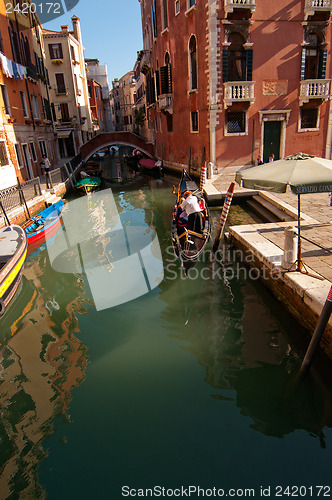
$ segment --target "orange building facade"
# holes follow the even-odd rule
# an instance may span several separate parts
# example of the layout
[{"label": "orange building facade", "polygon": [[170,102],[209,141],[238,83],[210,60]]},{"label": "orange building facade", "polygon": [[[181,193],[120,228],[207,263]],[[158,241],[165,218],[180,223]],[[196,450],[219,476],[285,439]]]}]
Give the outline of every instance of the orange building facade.
[{"label": "orange building facade", "polygon": [[94,131],[106,131],[106,125],[104,111],[104,106],[102,98],[102,88],[100,84],[94,80],[88,78],[87,80],[90,106],[92,122]]},{"label": "orange building facade", "polygon": [[3,170],[8,166],[8,172],[1,172],[1,186],[12,185],[16,183],[16,176],[22,181],[41,175],[40,163],[43,154],[47,154],[52,166],[57,160],[50,108],[48,75],[44,64],[45,60],[41,35],[41,28],[37,17],[16,12],[6,12],[4,5],[1,1],[0,26],[0,71],[1,137],[1,166]]},{"label": "orange building facade", "polygon": [[181,167],[190,163],[192,170],[199,170],[203,160],[211,161],[215,167],[249,165],[255,163],[260,153],[266,162],[272,154],[277,159],[301,151],[331,159],[332,114],[330,78],[331,72],[331,31],[330,20],[332,0],[308,0],[268,2],[261,0],[162,0],[140,0],[141,8],[144,49],[141,63],[146,77],[146,90],[148,121],[157,156],[163,159],[168,166]]}]

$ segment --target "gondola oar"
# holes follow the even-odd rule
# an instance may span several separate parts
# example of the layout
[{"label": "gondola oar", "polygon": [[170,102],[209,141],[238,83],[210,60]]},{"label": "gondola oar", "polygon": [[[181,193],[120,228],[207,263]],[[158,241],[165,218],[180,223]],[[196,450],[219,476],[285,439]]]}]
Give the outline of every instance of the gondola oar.
[{"label": "gondola oar", "polygon": [[229,187],[228,191],[227,191],[218,227],[215,239],[210,255],[210,259],[212,259],[214,255],[217,251],[219,246],[221,237],[223,232],[228,215],[230,208],[233,196],[235,186],[235,182],[232,182]]}]

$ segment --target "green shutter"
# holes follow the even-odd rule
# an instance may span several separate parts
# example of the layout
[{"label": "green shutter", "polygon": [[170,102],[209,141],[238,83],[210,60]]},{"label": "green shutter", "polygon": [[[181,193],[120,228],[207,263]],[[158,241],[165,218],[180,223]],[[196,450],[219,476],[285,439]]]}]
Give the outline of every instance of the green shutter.
[{"label": "green shutter", "polygon": [[325,79],[326,75],[326,71],[327,53],[327,49],[321,49],[319,55],[319,59],[318,78],[321,79]]},{"label": "green shutter", "polygon": [[300,79],[303,80],[305,79],[305,70],[306,54],[306,50],[304,47],[302,50],[301,68],[301,74]]},{"label": "green shutter", "polygon": [[222,52],[222,66],[223,78],[223,82],[227,82],[228,80],[228,48],[224,48]]},{"label": "green shutter", "polygon": [[246,68],[246,81],[252,81],[253,60],[253,51],[252,49],[248,49],[247,51],[246,49],[246,56],[245,60]]}]

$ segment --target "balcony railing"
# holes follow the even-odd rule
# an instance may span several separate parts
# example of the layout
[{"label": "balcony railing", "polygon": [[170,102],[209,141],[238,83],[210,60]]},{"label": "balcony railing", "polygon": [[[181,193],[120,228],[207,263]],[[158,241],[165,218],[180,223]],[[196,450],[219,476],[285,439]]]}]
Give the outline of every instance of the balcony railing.
[{"label": "balcony railing", "polygon": [[316,79],[318,80],[305,80],[301,81],[300,90],[300,104],[306,103],[311,99],[321,99],[326,100],[329,98],[330,88],[330,80]]},{"label": "balcony railing", "polygon": [[252,13],[253,12],[255,11],[256,7],[256,0],[224,0],[224,7],[226,15],[230,12],[233,12],[235,8],[236,9],[240,8],[243,9],[250,9]]},{"label": "balcony railing", "polygon": [[237,81],[235,82],[228,82],[224,83],[224,105],[225,109],[230,106],[235,102],[242,102],[249,101],[252,105],[255,99],[254,92],[254,82],[250,81],[250,82]]},{"label": "balcony railing", "polygon": [[308,18],[307,17],[315,14],[315,12],[320,12],[322,11],[331,13],[332,9],[332,0],[305,0],[305,18]]},{"label": "balcony railing", "polygon": [[173,98],[172,94],[164,94],[159,96],[158,101],[159,105],[159,109],[162,111],[169,112],[167,113],[173,114]]}]

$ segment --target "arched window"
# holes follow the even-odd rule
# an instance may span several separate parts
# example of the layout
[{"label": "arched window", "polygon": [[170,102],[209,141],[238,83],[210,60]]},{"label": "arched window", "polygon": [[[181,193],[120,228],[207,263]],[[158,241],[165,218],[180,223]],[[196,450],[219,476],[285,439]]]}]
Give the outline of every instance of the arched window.
[{"label": "arched window", "polygon": [[190,80],[190,90],[197,89],[197,58],[196,43],[196,39],[194,35],[192,35],[190,39],[189,46],[189,58]]},{"label": "arched window", "polygon": [[228,71],[228,75],[229,81],[241,81],[245,80],[245,51],[243,47],[245,40],[241,34],[237,32],[230,33],[229,40],[230,44],[229,48]]},{"label": "arched window", "polygon": [[161,94],[171,94],[172,92],[172,76],[170,60],[170,56],[169,52],[166,52],[165,57],[165,66],[161,67],[160,70],[160,80]]}]

